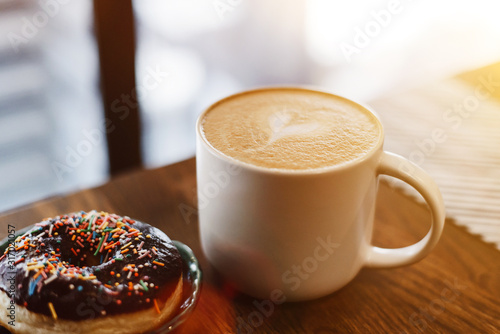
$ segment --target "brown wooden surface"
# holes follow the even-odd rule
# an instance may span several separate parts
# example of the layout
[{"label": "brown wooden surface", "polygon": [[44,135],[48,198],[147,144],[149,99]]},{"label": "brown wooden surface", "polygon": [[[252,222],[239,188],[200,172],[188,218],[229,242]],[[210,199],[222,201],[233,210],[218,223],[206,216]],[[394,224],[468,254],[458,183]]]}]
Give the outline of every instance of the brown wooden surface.
[{"label": "brown wooden surface", "polygon": [[94,24],[99,53],[101,90],[105,121],[109,162],[109,170],[112,175],[141,166],[140,129],[138,100],[136,94],[135,63],[135,30],[132,0],[94,0]]},{"label": "brown wooden surface", "polygon": [[[45,217],[78,210],[102,210],[130,216],[161,228],[172,238],[188,244],[199,258],[204,274],[204,283],[200,301],[194,312],[178,333],[239,333],[263,333],[500,333],[500,252],[448,221],[441,240],[433,252],[419,263],[406,267],[388,270],[363,269],[349,285],[333,294],[315,301],[296,303],[286,303],[260,313],[255,304],[270,305],[246,296],[239,295],[220,279],[203,256],[199,243],[197,217],[194,213],[196,188],[194,158],[180,163],[155,170],[133,172],[119,177],[101,187],[39,202],[0,216],[0,228],[5,229],[8,224],[15,225],[18,229],[39,221]],[[429,225],[429,216],[427,208],[381,182],[378,199],[374,243],[379,246],[393,247],[408,245],[424,235]],[[189,213],[182,215],[180,208]],[[243,321],[250,325],[243,327]]]}]

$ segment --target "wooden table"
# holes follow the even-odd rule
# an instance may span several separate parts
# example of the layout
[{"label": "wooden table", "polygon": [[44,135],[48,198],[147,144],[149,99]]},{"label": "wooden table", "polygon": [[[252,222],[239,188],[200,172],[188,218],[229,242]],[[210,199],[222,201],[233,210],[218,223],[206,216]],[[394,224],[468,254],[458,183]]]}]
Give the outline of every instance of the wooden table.
[{"label": "wooden table", "polygon": [[[204,274],[204,283],[200,300],[193,314],[178,332],[185,333],[500,333],[500,252],[448,221],[439,244],[427,258],[412,266],[388,270],[364,269],[348,286],[329,296],[309,302],[283,304],[270,308],[269,304],[237,293],[221,279],[206,260],[201,250],[195,204],[196,198],[195,159],[153,170],[143,170],[120,176],[103,186],[69,195],[49,199],[0,215],[0,228],[5,230],[8,224],[15,225],[18,229],[39,221],[46,217],[79,210],[97,209],[130,216],[159,227],[171,237],[188,244],[199,258]],[[429,215],[427,208],[381,182],[378,198],[374,242],[378,246],[394,247],[407,245],[424,236],[429,226]],[[264,309],[258,305],[268,305]]]}]

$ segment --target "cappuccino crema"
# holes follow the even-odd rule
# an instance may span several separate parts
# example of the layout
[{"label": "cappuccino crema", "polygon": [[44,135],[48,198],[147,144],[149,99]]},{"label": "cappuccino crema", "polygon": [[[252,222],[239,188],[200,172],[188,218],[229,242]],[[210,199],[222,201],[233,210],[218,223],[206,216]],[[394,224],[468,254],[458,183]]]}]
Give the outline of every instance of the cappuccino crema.
[{"label": "cappuccino crema", "polygon": [[381,125],[376,117],[361,106],[341,97],[326,93],[297,88],[271,88],[246,92],[231,96],[215,104],[206,112],[201,121],[201,133],[213,148],[227,156],[246,163],[262,167],[291,170],[313,169],[340,165],[361,157],[373,149],[381,139]]}]

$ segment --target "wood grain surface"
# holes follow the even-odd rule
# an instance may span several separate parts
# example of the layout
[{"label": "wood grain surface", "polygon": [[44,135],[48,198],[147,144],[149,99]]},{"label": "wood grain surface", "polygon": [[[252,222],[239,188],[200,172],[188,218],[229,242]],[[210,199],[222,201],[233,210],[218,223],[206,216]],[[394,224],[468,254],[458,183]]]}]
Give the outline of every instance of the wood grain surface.
[{"label": "wood grain surface", "polygon": [[[500,333],[500,252],[449,221],[438,245],[428,257],[414,265],[396,269],[363,269],[351,283],[336,293],[310,302],[275,304],[267,300],[257,300],[240,294],[216,274],[203,255],[199,241],[196,205],[195,159],[154,170],[132,172],[118,177],[104,186],[38,202],[0,216],[0,229],[5,230],[8,223],[19,228],[38,222],[46,217],[78,210],[103,210],[129,216],[162,228],[171,238],[185,243],[191,247],[200,261],[204,274],[204,281],[200,301],[191,317],[177,332],[183,333]],[[374,244],[387,247],[396,247],[410,244],[425,235],[430,223],[427,208],[382,181],[379,188],[374,236]]]}]

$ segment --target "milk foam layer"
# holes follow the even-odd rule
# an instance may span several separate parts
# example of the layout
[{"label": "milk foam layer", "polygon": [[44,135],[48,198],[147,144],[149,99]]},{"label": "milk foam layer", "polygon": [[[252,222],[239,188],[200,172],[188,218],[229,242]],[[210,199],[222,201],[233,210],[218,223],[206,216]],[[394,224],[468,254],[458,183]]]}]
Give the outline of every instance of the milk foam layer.
[{"label": "milk foam layer", "polygon": [[253,91],[230,97],[213,106],[204,116],[201,122],[201,130],[208,142],[218,151],[237,160],[262,167],[294,170],[311,169],[339,165],[361,157],[374,148],[380,140],[381,128],[377,118],[357,104],[342,98],[327,94],[308,90],[285,88]]}]

